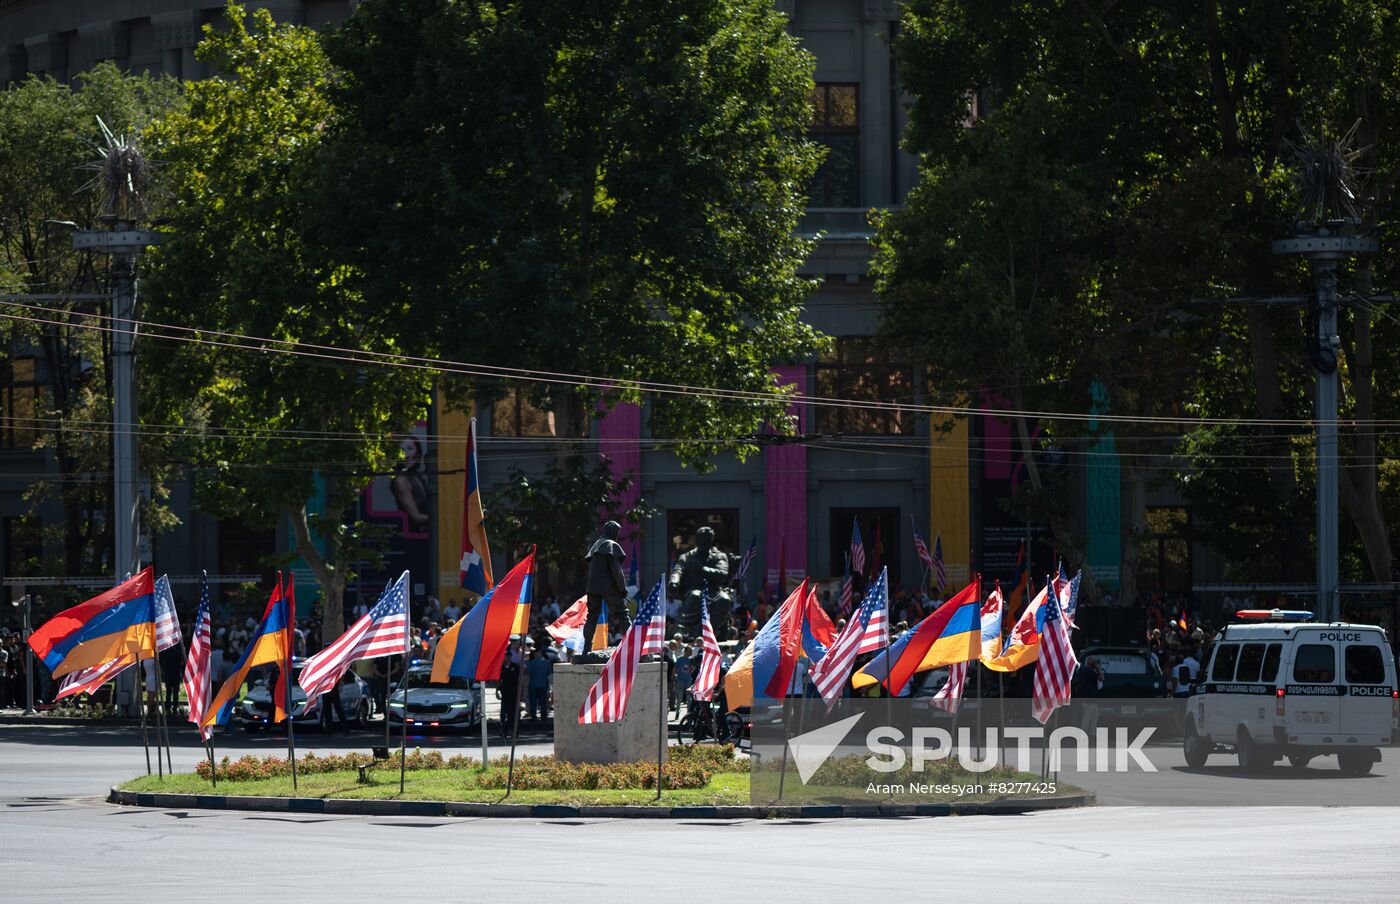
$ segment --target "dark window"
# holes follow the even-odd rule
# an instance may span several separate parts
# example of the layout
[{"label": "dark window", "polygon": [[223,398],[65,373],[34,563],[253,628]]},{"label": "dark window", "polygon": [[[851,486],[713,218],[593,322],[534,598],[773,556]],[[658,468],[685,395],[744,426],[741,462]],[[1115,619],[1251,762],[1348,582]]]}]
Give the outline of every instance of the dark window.
[{"label": "dark window", "polygon": [[1385,670],[1380,648],[1373,645],[1348,645],[1345,652],[1345,671],[1346,681],[1350,684],[1382,684],[1386,682]]},{"label": "dark window", "polygon": [[1265,653],[1265,645],[1258,643],[1244,645],[1241,650],[1235,678],[1236,681],[1253,683],[1260,680],[1260,675]]},{"label": "dark window", "polygon": [[[850,336],[836,339],[834,356],[819,361],[814,369],[817,396],[857,402],[899,402],[910,403],[914,401],[913,371],[912,367],[891,362],[884,353],[884,346],[872,337]],[[816,419],[818,432],[854,434],[907,434],[914,430],[914,417],[910,413],[891,409],[866,407],[857,404],[840,406],[818,406]]]},{"label": "dark window", "polygon": [[1210,676],[1211,681],[1233,681],[1236,661],[1239,650],[1238,645],[1226,644],[1217,648]]},{"label": "dark window", "polygon": [[813,179],[809,193],[809,205],[816,207],[859,207],[859,149],[858,84],[824,84],[816,85],[813,92],[814,117],[809,136],[828,151]]},{"label": "dark window", "polygon": [[43,574],[41,521],[35,514],[26,516],[5,518],[3,522],[5,553],[5,575],[11,577]]},{"label": "dark window", "polygon": [[1192,570],[1189,534],[1189,517],[1186,509],[1178,507],[1153,507],[1146,510],[1146,536],[1139,562],[1138,585],[1146,590],[1171,594],[1185,594],[1190,591]]},{"label": "dark window", "polygon": [[1260,680],[1264,682],[1274,682],[1277,677],[1281,654],[1281,644],[1275,643],[1268,645],[1261,671]]},{"label": "dark window", "polygon": [[[517,387],[507,391],[505,395],[491,404],[491,435],[507,437],[553,437],[570,435],[556,423],[556,414],[549,406],[538,404],[530,398],[528,392]],[[581,430],[576,436],[588,436],[587,418],[585,416]]]},{"label": "dark window", "polygon": [[667,515],[668,537],[670,538],[668,555],[672,561],[678,554],[694,547],[696,531],[704,525],[712,528],[715,535],[715,548],[731,556],[742,553],[738,546],[738,509],[669,509]]},{"label": "dark window", "polygon": [[32,448],[37,438],[37,424],[33,419],[37,417],[39,410],[39,387],[36,377],[36,359],[32,357],[19,357],[0,365],[0,415],[4,416],[0,423],[0,448]]},{"label": "dark window", "polygon": [[1329,645],[1317,644],[1304,644],[1298,646],[1294,661],[1293,680],[1298,682],[1313,683],[1330,683],[1335,681],[1335,648]]}]

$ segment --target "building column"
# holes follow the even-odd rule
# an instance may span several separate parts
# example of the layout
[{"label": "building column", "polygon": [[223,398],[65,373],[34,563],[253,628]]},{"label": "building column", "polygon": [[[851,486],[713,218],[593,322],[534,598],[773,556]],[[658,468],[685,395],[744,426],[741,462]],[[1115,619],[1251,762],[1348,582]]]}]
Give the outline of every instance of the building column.
[{"label": "building column", "polygon": [[893,119],[892,100],[891,39],[894,24],[899,19],[899,4],[894,0],[864,0],[862,25],[861,80],[859,99],[861,203],[862,207],[887,206],[898,200],[892,197],[894,151],[890,126]]},{"label": "building column", "polygon": [[78,30],[78,42],[80,58],[80,68],[86,70],[103,61],[114,61],[122,70],[126,70],[129,50],[127,25],[121,22],[106,22],[81,25]]},{"label": "building column", "polygon": [[201,36],[199,12],[194,10],[152,15],[151,20],[153,26],[155,47],[160,53],[162,72],[176,78],[190,80],[200,77],[200,66],[194,58],[194,50]]}]

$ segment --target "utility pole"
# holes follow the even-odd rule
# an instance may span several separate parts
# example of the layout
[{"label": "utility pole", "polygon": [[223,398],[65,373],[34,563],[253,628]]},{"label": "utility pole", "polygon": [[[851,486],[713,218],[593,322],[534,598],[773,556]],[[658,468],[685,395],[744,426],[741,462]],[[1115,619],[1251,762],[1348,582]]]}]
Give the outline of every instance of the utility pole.
[{"label": "utility pole", "polygon": [[1312,234],[1274,241],[1271,246],[1275,254],[1301,257],[1309,262],[1314,282],[1314,295],[1306,300],[1310,329],[1306,339],[1315,371],[1317,500],[1316,525],[1316,612],[1320,621],[1340,620],[1338,526],[1338,389],[1337,358],[1341,343],[1338,334],[1338,271],[1343,261],[1360,254],[1375,254],[1379,248],[1377,240],[1354,234],[1343,234],[1348,224],[1344,220],[1315,224]]}]

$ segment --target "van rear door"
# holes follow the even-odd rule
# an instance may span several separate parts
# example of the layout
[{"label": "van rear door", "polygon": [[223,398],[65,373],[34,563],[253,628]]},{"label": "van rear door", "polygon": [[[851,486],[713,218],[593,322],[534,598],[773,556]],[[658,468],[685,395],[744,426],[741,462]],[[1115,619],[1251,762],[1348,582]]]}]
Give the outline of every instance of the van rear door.
[{"label": "van rear door", "polygon": [[1285,678],[1285,730],[1290,742],[1301,744],[1335,744],[1340,734],[1340,695],[1344,689],[1338,678],[1338,644],[1315,631],[1299,632],[1292,649],[1291,662]]},{"label": "van rear door", "polygon": [[1388,647],[1384,645],[1382,634],[1372,631],[1348,632],[1343,641],[1342,670],[1346,694],[1341,700],[1341,741],[1345,744],[1375,745],[1388,742],[1392,716],[1393,666],[1388,669]]}]

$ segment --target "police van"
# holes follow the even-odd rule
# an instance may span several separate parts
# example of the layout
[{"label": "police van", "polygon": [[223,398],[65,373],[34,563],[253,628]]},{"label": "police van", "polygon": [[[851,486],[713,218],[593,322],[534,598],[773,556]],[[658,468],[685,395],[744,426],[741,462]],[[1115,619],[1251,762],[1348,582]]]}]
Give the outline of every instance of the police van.
[{"label": "police van", "polygon": [[1379,747],[1391,743],[1400,707],[1394,660],[1383,629],[1368,625],[1310,623],[1311,612],[1274,610],[1245,610],[1236,614],[1246,623],[1228,625],[1216,636],[1213,654],[1188,702],[1183,729],[1183,750],[1188,767],[1200,768],[1214,750],[1233,749],[1243,770],[1266,768],[1281,758],[1301,769],[1317,756],[1337,755],[1339,768],[1346,774],[1365,775],[1380,758]]}]

